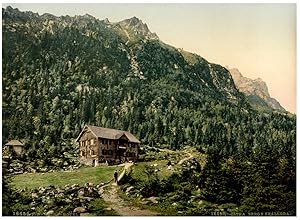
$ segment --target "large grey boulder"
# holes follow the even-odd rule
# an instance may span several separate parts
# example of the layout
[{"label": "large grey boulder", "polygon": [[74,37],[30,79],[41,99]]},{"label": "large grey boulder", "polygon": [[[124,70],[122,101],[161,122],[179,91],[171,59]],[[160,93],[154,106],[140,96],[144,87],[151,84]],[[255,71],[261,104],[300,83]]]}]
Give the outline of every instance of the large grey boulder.
[{"label": "large grey boulder", "polygon": [[54,215],[54,211],[53,210],[49,210],[46,214],[48,216],[53,216]]},{"label": "large grey boulder", "polygon": [[83,213],[87,211],[84,207],[78,207],[74,209],[73,212],[76,213]]}]

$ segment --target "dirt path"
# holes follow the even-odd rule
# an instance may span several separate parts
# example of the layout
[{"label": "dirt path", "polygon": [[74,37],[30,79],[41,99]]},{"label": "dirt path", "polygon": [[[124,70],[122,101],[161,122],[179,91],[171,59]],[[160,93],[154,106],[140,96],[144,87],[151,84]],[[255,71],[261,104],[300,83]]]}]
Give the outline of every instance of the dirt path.
[{"label": "dirt path", "polygon": [[[155,216],[160,214],[158,213],[130,205],[127,201],[123,200],[118,194],[118,188],[120,188],[116,185],[118,184],[112,183],[105,185],[100,188],[100,192],[104,201],[108,203],[110,208],[111,208],[116,211],[119,215],[124,216]],[[127,169],[133,165],[132,163],[130,164],[126,163],[123,170],[118,179],[119,181],[123,177]]]},{"label": "dirt path", "polygon": [[194,156],[190,153],[188,153],[189,157],[183,159],[178,162],[178,165],[180,165],[187,160],[194,158],[192,157]]}]

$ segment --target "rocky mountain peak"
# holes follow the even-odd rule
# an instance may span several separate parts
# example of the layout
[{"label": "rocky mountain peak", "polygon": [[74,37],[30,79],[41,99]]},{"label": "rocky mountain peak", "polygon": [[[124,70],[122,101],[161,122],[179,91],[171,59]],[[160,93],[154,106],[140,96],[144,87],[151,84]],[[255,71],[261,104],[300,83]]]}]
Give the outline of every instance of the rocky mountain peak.
[{"label": "rocky mountain peak", "polygon": [[138,18],[134,16],[134,17],[127,19],[123,20],[117,23],[123,27],[132,31],[137,35],[142,35],[146,37],[147,38],[158,39],[158,36],[154,33],[151,32],[148,27],[146,23],[144,23]]},{"label": "rocky mountain peak", "polygon": [[270,96],[266,82],[264,82],[261,78],[251,79],[243,76],[237,68],[227,68],[230,72],[235,83],[240,92],[244,93],[248,98],[250,98],[249,102],[256,102],[253,104],[257,105],[261,105],[268,106],[269,108],[278,110],[285,111],[278,101]]}]

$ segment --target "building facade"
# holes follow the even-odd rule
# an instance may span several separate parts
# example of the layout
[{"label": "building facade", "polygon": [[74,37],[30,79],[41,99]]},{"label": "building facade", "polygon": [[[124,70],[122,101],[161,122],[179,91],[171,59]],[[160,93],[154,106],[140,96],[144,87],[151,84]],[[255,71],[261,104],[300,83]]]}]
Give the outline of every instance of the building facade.
[{"label": "building facade", "polygon": [[139,147],[140,141],[133,135],[130,132],[113,129],[99,127],[88,125],[86,125],[81,132],[76,140],[79,144],[80,148],[80,160],[83,164],[94,166],[116,164],[122,163],[128,161],[136,161],[138,158]]}]

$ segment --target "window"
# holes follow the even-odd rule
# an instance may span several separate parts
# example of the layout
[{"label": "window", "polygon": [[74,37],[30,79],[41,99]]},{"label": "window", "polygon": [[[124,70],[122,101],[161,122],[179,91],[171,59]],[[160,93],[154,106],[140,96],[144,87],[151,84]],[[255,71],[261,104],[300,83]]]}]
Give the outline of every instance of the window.
[{"label": "window", "polygon": [[130,157],[130,152],[126,152],[126,157]]},{"label": "window", "polygon": [[108,140],[108,144],[111,145],[111,140]]},{"label": "window", "polygon": [[82,156],[85,156],[85,152],[83,150],[82,152]]},{"label": "window", "polygon": [[108,150],[108,154],[111,155],[113,155],[113,151],[112,150]]},{"label": "window", "polygon": [[95,155],[94,150],[91,150],[91,155]]},{"label": "window", "polygon": [[107,155],[107,150],[102,150],[102,154],[105,155]]},{"label": "window", "polygon": [[102,139],[102,144],[107,144],[107,139]]}]

